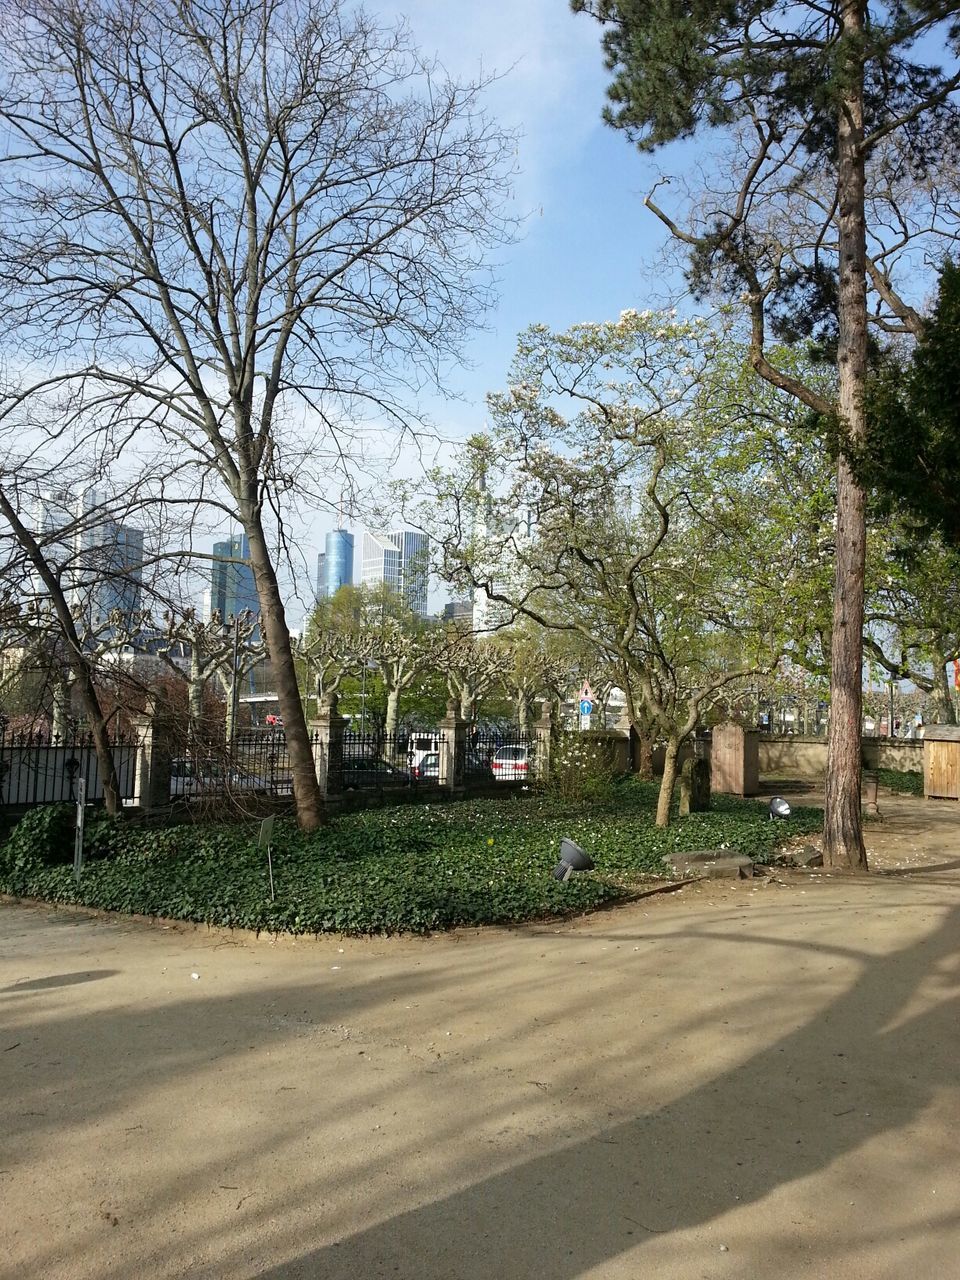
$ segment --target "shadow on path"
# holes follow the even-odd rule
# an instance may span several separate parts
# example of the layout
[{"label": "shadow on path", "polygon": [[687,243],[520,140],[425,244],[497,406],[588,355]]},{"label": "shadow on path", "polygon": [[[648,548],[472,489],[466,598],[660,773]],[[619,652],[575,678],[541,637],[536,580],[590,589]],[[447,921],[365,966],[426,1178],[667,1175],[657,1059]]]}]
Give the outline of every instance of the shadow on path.
[{"label": "shadow on path", "polygon": [[102,980],[114,976],[121,971],[114,969],[100,969],[53,975],[42,978],[18,981],[0,989],[0,994],[35,991],[58,988]]},{"label": "shadow on path", "polygon": [[[694,1227],[763,1198],[780,1186],[819,1172],[881,1133],[902,1128],[918,1118],[939,1087],[956,1084],[959,910],[954,909],[930,935],[882,958],[862,954],[863,970],[846,991],[801,1027],[665,1108],[644,1113],[640,1095],[634,1119],[544,1156],[533,1159],[259,1274],[261,1280],[349,1280],[416,1275],[421,1280],[488,1280],[492,1275],[517,1280],[573,1280],[648,1240]],[[913,1009],[907,1009],[921,982],[925,990]],[[642,1064],[637,1063],[638,1096],[642,1091]]]}]

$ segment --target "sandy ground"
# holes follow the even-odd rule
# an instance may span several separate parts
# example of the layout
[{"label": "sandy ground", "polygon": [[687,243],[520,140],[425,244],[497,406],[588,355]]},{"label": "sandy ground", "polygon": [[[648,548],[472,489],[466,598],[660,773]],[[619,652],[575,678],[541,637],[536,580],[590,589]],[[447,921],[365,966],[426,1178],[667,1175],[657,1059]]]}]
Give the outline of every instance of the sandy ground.
[{"label": "sandy ground", "polygon": [[0,1277],[192,1277],[444,1280],[644,1280],[797,1280],[801,1277],[890,1280],[960,1277],[960,1179],[957,1175],[960,952],[960,807],[882,797],[885,821],[867,829],[879,875],[855,879],[789,873],[761,882],[691,887],[569,923],[406,940],[277,942],[8,904],[0,905]]}]

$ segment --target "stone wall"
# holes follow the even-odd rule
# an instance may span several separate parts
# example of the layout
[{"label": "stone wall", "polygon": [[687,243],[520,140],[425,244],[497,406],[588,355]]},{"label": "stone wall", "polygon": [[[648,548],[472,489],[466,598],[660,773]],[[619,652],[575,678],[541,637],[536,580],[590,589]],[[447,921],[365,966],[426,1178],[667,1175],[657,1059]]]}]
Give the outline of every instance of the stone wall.
[{"label": "stone wall", "polygon": [[[760,733],[759,738],[759,777],[785,777],[803,780],[821,780],[826,772],[827,744],[825,738],[796,735],[771,735]],[[864,767],[868,769],[884,768],[923,773],[923,746],[921,741],[863,738],[862,753]],[[653,751],[654,773],[660,776],[663,769],[664,751],[661,745]],[[687,742],[681,750],[680,763],[694,754],[692,743]]]}]

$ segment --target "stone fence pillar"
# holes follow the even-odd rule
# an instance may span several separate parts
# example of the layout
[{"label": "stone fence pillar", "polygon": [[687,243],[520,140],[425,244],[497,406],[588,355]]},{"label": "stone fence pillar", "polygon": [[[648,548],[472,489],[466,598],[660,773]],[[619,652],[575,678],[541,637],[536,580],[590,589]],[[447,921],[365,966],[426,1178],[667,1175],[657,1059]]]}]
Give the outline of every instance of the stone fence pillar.
[{"label": "stone fence pillar", "polygon": [[336,693],[330,693],[323,698],[317,718],[309,724],[317,779],[321,795],[325,799],[329,796],[339,794],[343,788],[343,739],[346,719],[338,713],[338,697]]},{"label": "stone fence pillar", "polygon": [[158,710],[155,704],[150,703],[143,715],[132,716],[136,745],[136,776],[134,799],[142,811],[147,812],[168,806],[171,800],[172,755],[171,737],[167,720]]},{"label": "stone fence pillar", "polygon": [[552,715],[549,701],[543,700],[541,714],[534,727],[535,746],[534,769],[535,777],[538,783],[545,783],[549,780],[551,759],[552,741]]},{"label": "stone fence pillar", "polygon": [[452,792],[463,789],[465,782],[467,723],[460,717],[458,703],[452,699],[447,702],[446,717],[440,722],[441,741],[439,747],[439,785]]}]

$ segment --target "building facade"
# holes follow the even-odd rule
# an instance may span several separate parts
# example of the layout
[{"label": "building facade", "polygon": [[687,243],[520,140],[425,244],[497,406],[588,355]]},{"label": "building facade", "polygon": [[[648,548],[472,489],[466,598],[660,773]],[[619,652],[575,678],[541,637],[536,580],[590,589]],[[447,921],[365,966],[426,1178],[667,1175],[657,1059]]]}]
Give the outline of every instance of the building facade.
[{"label": "building facade", "polygon": [[205,593],[205,612],[208,619],[215,610],[224,619],[246,610],[254,614],[259,614],[260,606],[251,565],[249,561],[250,553],[249,543],[246,534],[237,534],[226,540],[214,543],[209,596]]},{"label": "building facade", "polygon": [[[68,490],[45,490],[38,495],[34,523],[36,535],[50,564],[55,567],[67,589],[68,600],[86,626],[100,629],[112,613],[118,612],[128,619],[143,608],[143,585],[144,535],[142,530],[109,517],[96,491],[91,488],[76,494]],[[35,576],[34,589],[39,594],[46,594],[42,582]]]},{"label": "building facade", "polygon": [[426,618],[428,609],[429,559],[429,538],[426,534],[405,530],[384,534],[363,533],[361,568],[361,583],[366,586],[388,585],[401,595],[413,612]]},{"label": "building facade", "polygon": [[353,574],[355,542],[353,534],[344,529],[340,528],[327,533],[324,552],[318,556],[317,569],[317,585],[316,594],[318,600],[332,597],[343,585],[352,585],[354,578]]}]

